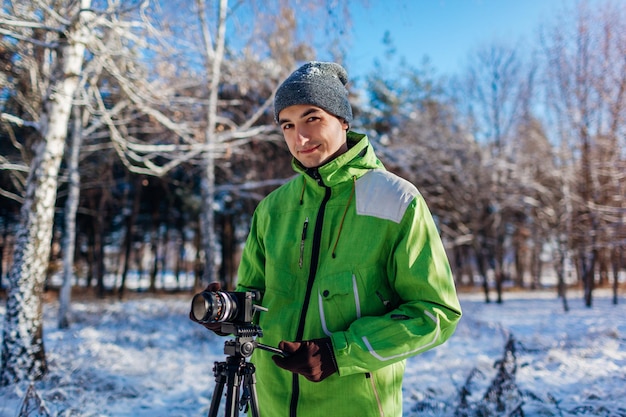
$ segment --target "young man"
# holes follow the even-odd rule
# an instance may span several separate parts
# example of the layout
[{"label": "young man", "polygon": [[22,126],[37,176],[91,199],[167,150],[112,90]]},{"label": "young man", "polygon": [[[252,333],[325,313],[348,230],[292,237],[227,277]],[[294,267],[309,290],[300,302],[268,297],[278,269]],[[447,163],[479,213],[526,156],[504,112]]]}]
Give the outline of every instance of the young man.
[{"label": "young man", "polygon": [[284,358],[257,348],[250,360],[256,365],[258,400],[262,417],[369,416],[401,417],[402,413],[402,380],[406,359],[441,344],[451,336],[461,316],[461,312],[447,258],[435,225],[423,198],[412,184],[387,171],[377,158],[366,136],[349,131],[352,115],[346,88],[347,74],[343,67],[335,63],[309,62],[291,74],[277,90],[274,111],[293,159],[292,166],[300,175],[268,195],[256,208],[239,269],[237,291],[260,290],[263,304],[269,311],[260,313],[258,322],[265,335],[258,342],[281,348],[290,355]]}]

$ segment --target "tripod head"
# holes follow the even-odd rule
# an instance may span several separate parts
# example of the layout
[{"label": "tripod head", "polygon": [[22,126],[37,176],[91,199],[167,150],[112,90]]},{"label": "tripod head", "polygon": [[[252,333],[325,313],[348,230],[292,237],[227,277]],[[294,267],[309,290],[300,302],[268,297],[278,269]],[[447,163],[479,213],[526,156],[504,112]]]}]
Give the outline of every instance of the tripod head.
[{"label": "tripod head", "polygon": [[235,323],[222,323],[221,328],[221,332],[234,335],[236,339],[226,341],[224,345],[224,351],[225,355],[242,357],[246,358],[252,355],[255,348],[259,348],[282,356],[286,356],[286,353],[279,349],[257,342],[255,337],[263,337],[262,329],[257,325],[250,323],[239,324]]}]

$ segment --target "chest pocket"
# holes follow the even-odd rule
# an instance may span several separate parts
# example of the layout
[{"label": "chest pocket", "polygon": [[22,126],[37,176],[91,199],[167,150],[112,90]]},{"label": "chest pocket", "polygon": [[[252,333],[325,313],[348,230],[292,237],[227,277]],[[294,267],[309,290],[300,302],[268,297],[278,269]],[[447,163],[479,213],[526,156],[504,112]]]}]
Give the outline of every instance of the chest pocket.
[{"label": "chest pocket", "polygon": [[346,330],[353,321],[361,317],[361,310],[357,280],[355,276],[347,273],[330,277],[321,282],[318,288],[318,305],[321,325],[326,335],[330,336],[333,332]]}]

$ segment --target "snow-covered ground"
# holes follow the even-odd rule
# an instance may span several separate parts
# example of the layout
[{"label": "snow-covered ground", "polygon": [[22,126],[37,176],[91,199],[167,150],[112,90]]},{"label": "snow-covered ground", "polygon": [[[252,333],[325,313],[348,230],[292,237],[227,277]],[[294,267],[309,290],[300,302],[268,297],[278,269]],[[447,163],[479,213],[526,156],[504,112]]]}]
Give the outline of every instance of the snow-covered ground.
[{"label": "snow-covered ground", "polygon": [[[620,297],[618,305],[612,305],[610,293],[597,290],[592,308],[584,307],[580,294],[569,292],[570,311],[566,313],[553,292],[533,293],[507,293],[503,304],[484,304],[481,294],[460,294],[464,316],[454,336],[446,344],[409,360],[404,385],[404,416],[464,416],[516,415],[513,410],[520,406],[524,416],[626,416],[626,298]],[[224,340],[187,319],[191,295],[160,298],[148,296],[123,302],[107,301],[74,301],[73,308],[76,320],[69,330],[57,330],[56,325],[56,303],[45,304],[45,343],[50,371],[47,377],[30,389],[25,385],[0,388],[0,417],[16,417],[26,401],[31,410],[39,401],[50,416],[148,416],[152,417],[207,416],[215,381],[212,370],[213,363],[224,359]],[[504,380],[502,398],[508,403],[496,412],[497,402],[483,399],[499,372],[498,362],[504,355],[506,341],[515,339],[515,362],[510,354],[505,368],[514,379]],[[0,319],[3,324],[5,302],[1,300]],[[23,415],[36,416],[46,414],[30,411]],[[463,396],[465,405],[459,408]]]}]

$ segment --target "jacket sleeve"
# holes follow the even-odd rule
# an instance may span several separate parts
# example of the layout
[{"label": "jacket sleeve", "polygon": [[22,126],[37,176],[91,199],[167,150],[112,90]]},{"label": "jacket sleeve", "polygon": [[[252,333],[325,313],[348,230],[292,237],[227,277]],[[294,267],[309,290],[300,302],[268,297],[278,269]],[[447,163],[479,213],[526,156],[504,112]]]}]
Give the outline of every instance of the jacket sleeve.
[{"label": "jacket sleeve", "polygon": [[265,253],[263,244],[259,239],[259,235],[258,231],[259,227],[259,218],[258,214],[259,210],[258,207],[254,214],[251,222],[250,231],[247,238],[238,270],[238,278],[237,291],[260,290],[263,294],[265,291]]},{"label": "jacket sleeve", "polygon": [[423,352],[443,343],[452,335],[461,316],[461,310],[447,257],[432,217],[423,198],[419,194],[409,206],[401,222],[401,233],[388,260],[387,273],[390,285],[397,295],[399,300],[394,309],[382,316],[368,316],[359,318],[352,323],[347,330],[333,333],[332,340],[340,375],[346,375],[373,371]]}]

